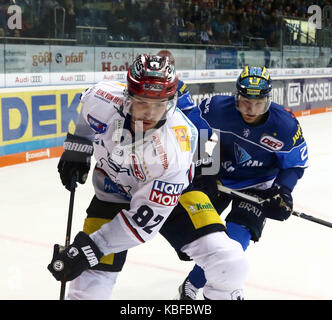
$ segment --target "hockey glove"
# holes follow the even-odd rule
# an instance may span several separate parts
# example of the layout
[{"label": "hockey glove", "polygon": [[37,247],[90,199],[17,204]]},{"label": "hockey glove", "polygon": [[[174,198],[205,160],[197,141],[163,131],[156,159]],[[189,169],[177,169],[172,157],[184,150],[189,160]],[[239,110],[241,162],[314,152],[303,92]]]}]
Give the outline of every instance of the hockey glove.
[{"label": "hockey glove", "polygon": [[48,269],[58,281],[63,281],[61,280],[69,281],[73,280],[90,267],[97,265],[99,261],[103,254],[89,236],[83,232],[79,232],[76,236],[73,243],[66,248],[61,247],[57,244],[54,245],[54,249],[53,256],[51,263],[48,265]]},{"label": "hockey glove", "polygon": [[77,136],[68,133],[64,145],[65,150],[62,155],[58,164],[58,170],[63,185],[70,191],[76,187],[76,182],[73,186],[73,179],[79,183],[84,184],[87,178],[89,170],[90,170],[91,156],[93,153],[93,146],[91,141],[87,139]]},{"label": "hockey glove", "polygon": [[273,219],[282,221],[287,219],[290,217],[293,207],[293,200],[291,195],[291,191],[286,187],[274,184],[270,189],[266,190],[265,195],[266,200],[263,205],[263,209],[264,211],[265,217]]}]

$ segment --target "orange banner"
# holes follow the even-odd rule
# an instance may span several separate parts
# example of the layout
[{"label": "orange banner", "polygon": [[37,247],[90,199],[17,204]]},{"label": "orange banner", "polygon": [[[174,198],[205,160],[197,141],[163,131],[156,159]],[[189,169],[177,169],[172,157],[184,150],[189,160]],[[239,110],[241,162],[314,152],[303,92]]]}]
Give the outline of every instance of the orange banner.
[{"label": "orange banner", "polygon": [[63,151],[64,150],[62,146],[57,146],[59,147],[52,147],[44,149],[35,150],[29,151],[13,154],[2,156],[0,158],[0,167],[2,167],[28,162],[34,161],[51,158],[60,157]]}]

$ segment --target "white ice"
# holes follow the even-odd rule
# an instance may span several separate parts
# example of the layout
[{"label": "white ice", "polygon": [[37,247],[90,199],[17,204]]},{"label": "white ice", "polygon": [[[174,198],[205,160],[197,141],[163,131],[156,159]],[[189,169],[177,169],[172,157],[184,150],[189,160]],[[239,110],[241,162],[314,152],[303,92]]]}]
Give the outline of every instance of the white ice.
[{"label": "white ice", "polygon": [[[5,300],[13,299],[38,300],[59,299],[60,285],[51,275],[46,268],[51,259],[54,243],[64,244],[68,210],[69,194],[61,185],[56,168],[58,159],[49,159],[8,167],[0,168],[0,215],[1,219],[0,240],[0,299]],[[297,217],[293,216],[285,222],[268,220],[260,241],[251,244],[246,252],[250,265],[250,270],[245,286],[246,299],[258,300],[283,299],[332,299],[332,254],[330,250],[332,242],[332,229]],[[152,241],[129,250],[127,262],[119,278],[111,299],[123,300],[140,299],[146,300],[171,299],[176,295],[178,287],[191,269],[194,263],[179,261],[175,252],[159,234]],[[328,221],[332,221],[332,134],[332,112],[299,118],[309,149],[310,165],[304,176],[298,183],[293,193],[294,209]],[[93,189],[89,180],[85,185],[79,185],[75,199],[72,238],[82,227],[86,209],[93,195]]]}]

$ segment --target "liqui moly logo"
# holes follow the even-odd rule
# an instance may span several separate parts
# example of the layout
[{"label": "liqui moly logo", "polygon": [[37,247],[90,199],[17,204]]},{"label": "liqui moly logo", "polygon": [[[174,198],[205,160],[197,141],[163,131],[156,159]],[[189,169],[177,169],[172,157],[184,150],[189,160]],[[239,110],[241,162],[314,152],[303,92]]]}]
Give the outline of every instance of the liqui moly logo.
[{"label": "liqui moly logo", "polygon": [[156,203],[166,206],[174,206],[177,204],[183,190],[184,184],[175,184],[157,180],[155,180],[150,195],[149,200]]}]

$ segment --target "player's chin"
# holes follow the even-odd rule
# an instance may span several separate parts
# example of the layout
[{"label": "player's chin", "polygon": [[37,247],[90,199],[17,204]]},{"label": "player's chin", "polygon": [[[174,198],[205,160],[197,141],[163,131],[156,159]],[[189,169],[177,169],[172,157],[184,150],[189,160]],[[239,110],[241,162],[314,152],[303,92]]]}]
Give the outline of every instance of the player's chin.
[{"label": "player's chin", "polygon": [[256,115],[245,115],[243,114],[242,116],[245,122],[250,123],[252,123],[256,122],[259,117]]},{"label": "player's chin", "polygon": [[157,121],[143,121],[143,130],[144,132],[148,130],[152,129],[157,125]]}]

